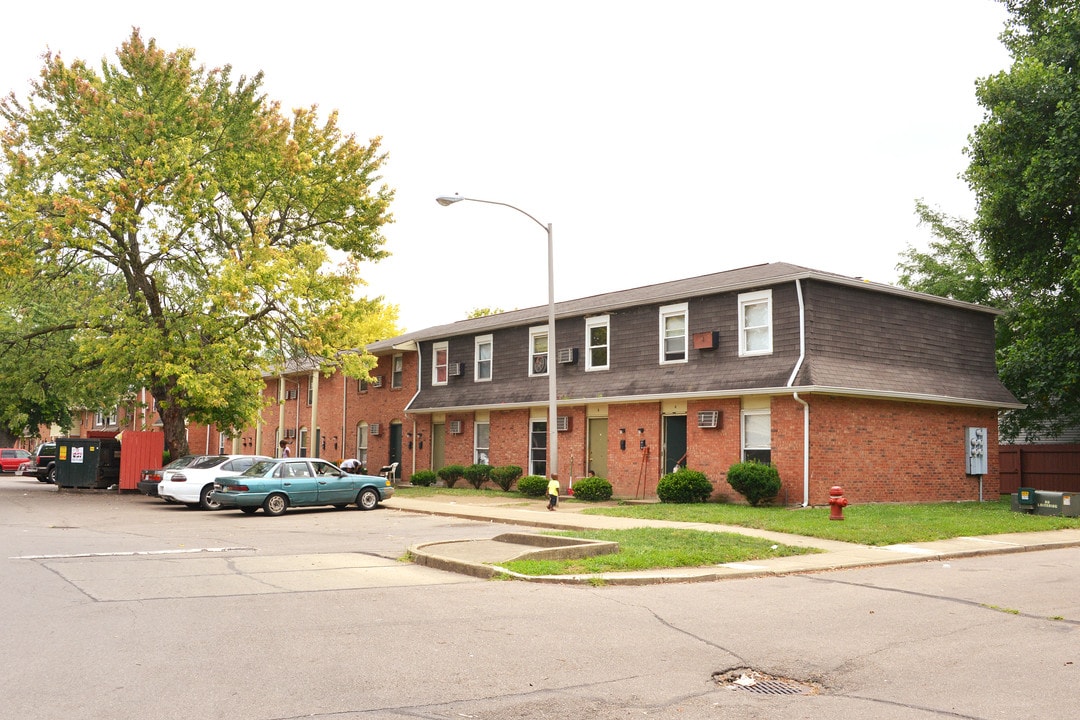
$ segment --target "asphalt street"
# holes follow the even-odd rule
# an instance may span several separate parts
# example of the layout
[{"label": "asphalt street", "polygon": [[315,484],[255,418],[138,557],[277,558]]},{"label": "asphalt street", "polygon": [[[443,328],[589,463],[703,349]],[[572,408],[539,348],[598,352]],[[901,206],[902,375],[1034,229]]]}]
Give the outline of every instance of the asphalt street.
[{"label": "asphalt street", "polygon": [[137,495],[57,490],[24,478],[0,475],[0,645],[3,718],[242,718],[255,720],[382,718],[1073,718],[1080,670],[1080,549],[1066,548],[930,560],[848,569],[637,586],[560,585],[486,580],[405,562],[406,549],[421,543],[490,538],[502,532],[536,530],[526,525],[399,511],[392,500],[376,511],[317,509],[290,512],[280,518],[194,511]]}]

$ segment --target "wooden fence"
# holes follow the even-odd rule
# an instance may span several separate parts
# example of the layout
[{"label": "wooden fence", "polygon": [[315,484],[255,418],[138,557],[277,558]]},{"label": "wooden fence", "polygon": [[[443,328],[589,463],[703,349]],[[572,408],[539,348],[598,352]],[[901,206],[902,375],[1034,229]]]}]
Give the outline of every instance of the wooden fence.
[{"label": "wooden fence", "polygon": [[999,445],[999,457],[1001,484],[1000,493],[1005,494],[1015,493],[1021,487],[1060,492],[1080,492],[1080,444],[1025,444],[1021,445]]}]

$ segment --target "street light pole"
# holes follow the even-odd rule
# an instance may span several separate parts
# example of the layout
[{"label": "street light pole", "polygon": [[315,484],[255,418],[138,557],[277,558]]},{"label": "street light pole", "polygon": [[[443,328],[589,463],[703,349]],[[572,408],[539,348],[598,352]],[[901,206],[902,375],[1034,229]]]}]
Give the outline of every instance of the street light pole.
[{"label": "street light pole", "polygon": [[441,196],[435,199],[442,206],[449,206],[461,201],[469,201],[508,207],[528,217],[545,230],[547,235],[548,299],[548,421],[549,452],[548,477],[557,477],[558,471],[557,388],[556,376],[557,358],[555,332],[554,269],[553,252],[553,232],[551,223],[544,224],[527,212],[515,206],[501,202],[456,196]]}]

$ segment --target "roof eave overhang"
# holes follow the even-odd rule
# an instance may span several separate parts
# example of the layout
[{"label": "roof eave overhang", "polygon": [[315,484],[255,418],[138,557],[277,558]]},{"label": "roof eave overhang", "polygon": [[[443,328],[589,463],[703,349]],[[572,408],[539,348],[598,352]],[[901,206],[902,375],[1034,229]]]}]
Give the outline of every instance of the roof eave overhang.
[{"label": "roof eave overhang", "polygon": [[[564,398],[557,401],[559,406],[573,406],[591,404],[622,404],[679,400],[694,400],[738,397],[752,395],[784,395],[794,393],[845,396],[896,401],[988,408],[1003,410],[1025,408],[1024,404],[943,395],[827,386],[793,386],[787,387],[749,388],[725,391],[708,391],[648,394],[644,395]],[[474,412],[480,410],[504,410],[531,408],[546,405],[546,399],[512,403],[463,405],[440,407],[417,407],[411,405],[406,409],[406,413],[421,414]]]}]

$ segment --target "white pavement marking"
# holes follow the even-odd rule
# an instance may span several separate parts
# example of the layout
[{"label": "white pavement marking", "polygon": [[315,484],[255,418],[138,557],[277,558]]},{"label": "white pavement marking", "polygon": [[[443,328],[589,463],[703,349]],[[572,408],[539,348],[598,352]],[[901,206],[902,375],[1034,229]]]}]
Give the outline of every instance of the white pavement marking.
[{"label": "white pavement marking", "polygon": [[95,553],[58,554],[44,555],[33,555],[9,557],[9,559],[21,559],[32,560],[107,557],[120,557],[179,554],[212,553],[235,551],[254,551],[256,548],[246,547],[222,547],[220,548],[199,548],[168,550]]}]

